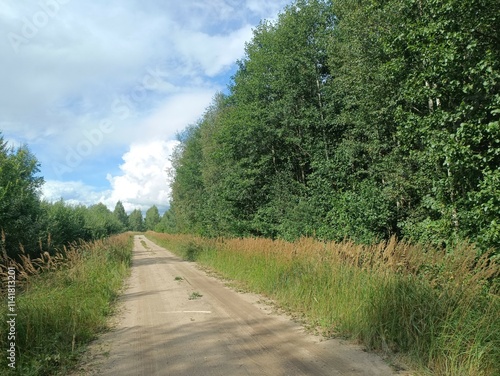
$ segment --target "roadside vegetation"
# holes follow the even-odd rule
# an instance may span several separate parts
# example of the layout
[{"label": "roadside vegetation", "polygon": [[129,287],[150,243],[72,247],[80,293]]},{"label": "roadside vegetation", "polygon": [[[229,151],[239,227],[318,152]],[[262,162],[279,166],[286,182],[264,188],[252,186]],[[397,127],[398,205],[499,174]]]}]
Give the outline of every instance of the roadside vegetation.
[{"label": "roadside vegetation", "polygon": [[473,242],[483,251],[500,248],[500,33],[500,2],[496,0],[423,0],[357,1],[298,0],[286,7],[275,21],[264,21],[257,27],[226,93],[217,95],[200,120],[179,135],[180,144],[173,158],[174,174],[171,208],[163,217],[161,231],[198,234],[204,236],[256,236],[291,240],[306,236],[339,241],[347,238],[367,244],[394,237],[450,250],[465,240]]},{"label": "roadside vegetation", "polygon": [[172,201],[155,230],[170,235],[148,235],[186,257],[209,266],[259,292],[265,293],[324,331],[357,339],[372,348],[402,355],[425,374],[448,375],[500,375],[500,349],[499,263],[500,259],[500,63],[499,25],[500,3],[496,0],[419,0],[359,1],[295,0],[273,21],[263,21],[255,29],[226,93],[217,94],[201,119],[179,134],[179,145],[173,156]]},{"label": "roadside vegetation", "polygon": [[[40,175],[39,163],[26,145],[15,148],[8,145],[0,134],[0,296],[4,304],[0,305],[0,346],[4,355],[0,362],[0,374],[35,375],[66,374],[86,344],[105,328],[106,318],[112,311],[112,303],[116,297],[130,264],[132,247],[130,234],[115,235],[127,230],[140,231],[153,227],[161,220],[156,206],[151,207],[143,218],[142,212],[138,209],[127,215],[122,203],[118,201],[113,212],[101,203],[87,207],[83,205],[71,205],[63,201],[49,202],[42,199],[40,192],[45,180]],[[7,316],[12,297],[8,288],[9,276],[15,278],[16,286],[11,288],[15,297],[15,316]],[[10,369],[7,354],[11,347],[15,353],[15,370]],[[11,335],[8,319],[15,317],[15,336]]]},{"label": "roadside vegetation", "polygon": [[[0,265],[0,273],[3,283],[7,281],[7,267],[15,267],[16,271],[16,368],[12,371],[7,364],[7,357],[3,355],[0,364],[3,374],[22,375],[21,376],[67,374],[89,342],[106,328],[107,318],[113,311],[113,302],[117,297],[130,265],[132,246],[132,234],[126,233],[102,240],[76,244],[51,255],[47,251],[35,260],[23,254],[20,260],[2,258]],[[0,327],[0,347],[4,350],[8,349],[6,320],[2,320]],[[7,318],[7,304],[1,304],[0,309],[0,317]],[[6,286],[2,285],[1,295],[3,301],[6,296]]]},{"label": "roadside vegetation", "polygon": [[190,260],[208,266],[258,292],[266,294],[325,333],[355,338],[371,348],[403,356],[425,374],[491,376],[500,374],[500,313],[499,292],[500,230],[500,2],[496,0],[418,0],[358,1],[298,0],[286,7],[274,21],[262,21],[255,29],[226,93],[217,94],[202,117],[178,136],[180,143],[173,156],[172,197],[169,210],[161,217],[155,205],[144,216],[138,208],[128,215],[120,201],[112,212],[102,203],[88,207],[42,201],[38,161],[26,146],[10,148],[0,135],[0,244],[2,273],[9,262],[15,264],[24,290],[19,296],[19,373],[24,375],[48,373],[51,367],[66,367],[79,347],[99,330],[130,258],[128,236],[108,237],[124,231],[156,230],[147,235]]},{"label": "roadside vegetation", "polygon": [[359,341],[371,349],[384,352],[389,358],[405,364],[423,375],[472,376],[492,376],[500,374],[500,286],[497,279],[500,273],[500,265],[486,254],[479,258],[475,257],[478,249],[464,243],[449,254],[391,239],[386,242],[370,245],[360,245],[349,241],[339,242],[324,242],[304,237],[294,242],[259,238],[211,239],[188,235],[177,235],[148,232],[147,237],[188,260],[193,260],[218,272],[224,277],[237,281],[245,288],[272,298],[280,306],[304,321],[306,325],[326,335],[345,337]]}]

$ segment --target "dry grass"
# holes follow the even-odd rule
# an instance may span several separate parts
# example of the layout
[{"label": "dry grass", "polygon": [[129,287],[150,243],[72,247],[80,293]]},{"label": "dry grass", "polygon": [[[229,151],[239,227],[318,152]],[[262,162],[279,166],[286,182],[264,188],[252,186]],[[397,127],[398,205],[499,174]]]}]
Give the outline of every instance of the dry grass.
[{"label": "dry grass", "polygon": [[228,278],[240,281],[248,288],[273,298],[282,306],[303,317],[311,326],[320,328],[324,333],[351,337],[365,343],[368,347],[392,354],[403,354],[407,361],[424,373],[440,375],[480,375],[491,376],[500,374],[500,338],[499,259],[487,254],[480,256],[472,245],[464,244],[447,253],[390,239],[389,241],[373,245],[360,245],[347,241],[339,243],[323,242],[309,238],[303,238],[293,243],[280,240],[259,239],[206,239],[185,235],[168,235],[149,232],[148,237],[183,255],[187,259],[195,260],[216,270]]},{"label": "dry grass", "polygon": [[41,253],[39,257],[32,259],[23,252],[19,256],[19,260],[12,259],[4,255],[0,259],[0,277],[2,281],[0,285],[0,295],[5,295],[6,290],[7,272],[9,267],[14,267],[16,270],[17,284],[17,288],[23,290],[28,286],[33,277],[41,274],[66,268],[70,268],[81,261],[83,253],[82,250],[90,246],[82,243],[79,248],[76,244],[69,247],[64,247],[63,250],[58,252],[52,256],[47,252]]},{"label": "dry grass", "polygon": [[[132,245],[130,234],[123,234],[103,240],[71,246],[52,256],[45,252],[35,260],[21,254],[19,262],[4,257],[0,270],[4,283],[6,270],[9,266],[16,268],[16,326],[17,336],[16,341],[17,353],[16,370],[10,373],[17,375],[42,375],[65,374],[78,357],[82,347],[106,326],[106,318],[111,312],[111,303],[117,295],[130,264]],[[0,344],[2,349],[6,349],[7,336],[5,331],[7,328],[4,322],[0,327]],[[0,315],[6,317],[7,304],[0,307]],[[5,356],[0,364],[1,370],[7,370]]]}]

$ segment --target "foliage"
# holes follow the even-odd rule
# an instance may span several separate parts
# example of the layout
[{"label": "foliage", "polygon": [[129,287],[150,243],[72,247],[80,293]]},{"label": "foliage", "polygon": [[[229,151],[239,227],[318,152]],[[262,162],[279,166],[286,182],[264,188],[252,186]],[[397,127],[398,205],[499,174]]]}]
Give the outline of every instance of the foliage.
[{"label": "foliage", "polygon": [[128,229],[128,216],[126,212],[122,202],[118,201],[115,206],[113,213],[115,217],[122,225],[123,229]]},{"label": "foliage", "polygon": [[137,209],[135,209],[135,210],[131,212],[129,216],[128,215],[129,230],[134,231],[140,231],[138,232],[144,231],[144,223],[143,216],[141,210]]},{"label": "foliage", "polygon": [[165,211],[165,212],[161,218],[160,221],[155,227],[154,231],[166,233],[172,233],[176,231],[175,216],[172,209],[169,210]]},{"label": "foliage", "polygon": [[90,238],[86,224],[86,208],[82,207],[76,208],[65,204],[63,200],[54,203],[42,202],[43,215],[44,221],[44,229],[50,238],[48,246],[49,251],[53,249],[80,239],[84,240]]},{"label": "foliage", "polygon": [[2,245],[7,252],[9,256],[14,256],[19,249],[20,243],[29,249],[36,246],[38,239],[39,227],[38,225],[41,213],[40,202],[40,189],[43,183],[43,178],[37,176],[39,169],[39,163],[25,145],[16,149],[8,147],[0,132],[0,231],[2,235]]},{"label": "foliage", "polygon": [[285,8],[275,22],[264,21],[257,27],[234,76],[227,95],[218,94],[201,119],[182,134],[173,161],[175,172],[167,229],[171,232],[239,236],[250,235],[290,239],[311,235],[326,239],[350,238],[363,243],[398,237],[451,249],[459,240],[469,239],[477,243],[483,252],[500,246],[500,204],[498,191],[500,175],[500,46],[498,24],[500,2],[492,0],[421,0],[417,1],[401,0],[360,2],[356,0],[298,0]]},{"label": "foliage", "polygon": [[154,230],[156,226],[160,221],[160,217],[158,209],[156,205],[154,205],[148,209],[146,213],[146,218],[145,216],[144,224],[145,230]]},{"label": "foliage", "polygon": [[98,239],[123,231],[123,226],[108,208],[103,203],[98,203],[98,204],[91,206],[86,210],[85,221],[85,229],[89,234],[91,239]]}]

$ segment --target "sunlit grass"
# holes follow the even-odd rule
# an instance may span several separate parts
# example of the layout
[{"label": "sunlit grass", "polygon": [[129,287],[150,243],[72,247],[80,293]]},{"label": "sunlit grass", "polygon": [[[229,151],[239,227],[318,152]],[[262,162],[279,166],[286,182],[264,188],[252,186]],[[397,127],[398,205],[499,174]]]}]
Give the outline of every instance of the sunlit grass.
[{"label": "sunlit grass", "polygon": [[[16,370],[11,374],[26,375],[42,375],[65,374],[66,370],[72,366],[86,344],[105,328],[107,317],[112,311],[111,303],[117,296],[130,265],[132,245],[130,234],[124,234],[101,241],[79,245],[52,259],[53,264],[49,267],[47,263],[39,263],[37,272],[37,266],[27,264],[29,260],[16,265],[20,275],[33,268],[33,275],[26,275],[19,281],[21,285],[16,298],[16,321],[17,339]],[[2,349],[6,348],[5,324],[1,325],[0,342]],[[6,357],[2,357],[1,369],[7,373]],[[0,307],[0,315],[6,317],[6,304]]]},{"label": "sunlit grass", "polygon": [[279,240],[257,239],[205,239],[187,235],[172,235],[147,232],[148,237],[184,257],[215,269],[225,277],[238,281],[245,287],[273,298],[279,305],[304,318],[309,325],[320,329],[326,334],[349,337],[363,343],[369,348],[384,351],[389,355],[402,354],[407,362],[424,374],[446,375],[491,376],[500,374],[500,303],[498,287],[499,263],[487,255],[478,258],[474,247],[465,244],[448,253],[411,245],[394,240],[370,246],[358,245],[348,241],[340,243],[322,242],[307,238],[292,243]]}]

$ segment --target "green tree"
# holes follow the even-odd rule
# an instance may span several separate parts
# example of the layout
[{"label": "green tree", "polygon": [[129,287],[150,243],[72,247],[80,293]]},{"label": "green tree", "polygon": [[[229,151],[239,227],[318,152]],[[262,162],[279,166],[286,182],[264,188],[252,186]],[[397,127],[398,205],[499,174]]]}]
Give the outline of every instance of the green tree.
[{"label": "green tree", "polygon": [[184,132],[173,160],[175,171],[168,221],[177,231],[211,235],[251,235],[291,238],[308,235],[337,239],[348,237],[365,243],[394,235],[445,246],[459,239],[472,239],[484,248],[500,246],[500,140],[500,51],[498,18],[500,2],[492,0],[421,0],[417,1],[299,0],[284,9],[275,22],[264,21],[257,27],[234,76],[229,95],[217,95],[199,122]]},{"label": "green tree", "polygon": [[122,202],[118,201],[115,206],[113,213],[115,217],[122,225],[124,230],[129,228],[128,227],[128,217],[125,210]]},{"label": "green tree", "polygon": [[203,158],[202,151],[200,124],[189,126],[179,137],[180,143],[173,154],[172,163],[175,170],[175,176],[172,183],[172,194],[174,205],[170,208],[175,214],[176,225],[179,232],[188,233],[202,233],[203,213],[203,209],[205,201],[205,192],[202,175],[202,162]]},{"label": "green tree", "polygon": [[429,181],[421,191],[421,200],[413,215],[409,217],[405,230],[408,235],[425,240],[441,239],[445,242],[467,237],[486,246],[500,246],[498,223],[500,208],[498,198],[498,167],[500,163],[500,97],[499,93],[500,71],[500,48],[498,15],[500,11],[500,4],[493,0],[449,0],[441,2],[423,0],[418,2],[402,2],[395,5],[403,21],[394,33],[395,38],[388,44],[391,56],[398,61],[404,74],[401,79],[397,113],[399,139],[407,154],[419,163],[420,174],[428,177]]},{"label": "green tree", "polygon": [[92,239],[99,239],[122,231],[122,225],[109,209],[102,203],[97,204],[89,207],[85,212],[85,227],[87,231],[90,235]]},{"label": "green tree", "polygon": [[144,231],[144,224],[143,217],[142,213],[140,209],[134,209],[130,214],[128,218],[129,228],[129,230],[133,231],[137,231],[141,232]]},{"label": "green tree", "polygon": [[9,147],[0,133],[0,231],[4,233],[5,241],[4,246],[8,255],[13,257],[17,255],[22,245],[27,253],[36,254],[40,251],[37,245],[40,228],[38,221],[41,214],[40,207],[40,189],[43,184],[43,178],[38,176],[39,170],[39,163],[35,157],[25,145],[16,149]]},{"label": "green tree", "polygon": [[[328,102],[329,69],[327,63],[327,51],[328,35],[334,21],[329,4],[324,1],[299,1],[284,10],[275,23],[262,22],[255,31],[252,41],[247,44],[245,56],[240,62],[229,97],[225,100],[224,107],[219,105],[215,116],[218,126],[211,125],[207,132],[206,121],[202,122],[201,134],[211,134],[215,139],[215,145],[209,145],[213,152],[203,155],[203,167],[208,164],[214,169],[211,175],[216,176],[215,189],[211,189],[211,184],[205,184],[205,191],[210,194],[205,202],[212,204],[216,200],[220,205],[215,205],[218,215],[223,218],[230,232],[236,235],[248,234],[270,236],[280,236],[288,233],[284,222],[298,211],[306,210],[312,213],[308,189],[315,172],[330,159],[332,145],[332,119],[329,115]],[[322,213],[317,212],[317,218],[322,219]],[[207,164],[206,159],[216,161]],[[208,145],[204,139],[201,145]]]},{"label": "green tree", "polygon": [[148,209],[146,213],[144,224],[146,230],[155,230],[156,225],[160,222],[160,217],[158,209],[155,204],[153,206]]},{"label": "green tree", "polygon": [[177,229],[175,221],[175,215],[174,211],[169,208],[162,216],[160,221],[156,226],[154,230],[158,232],[169,233],[176,233]]},{"label": "green tree", "polygon": [[72,206],[68,205],[62,200],[52,203],[42,202],[42,208],[44,212],[45,230],[48,239],[50,239],[49,250],[52,250],[80,239],[83,240],[89,240],[88,234],[85,230],[85,217],[84,210],[80,210]]},{"label": "green tree", "polygon": [[396,37],[392,33],[398,18],[394,8],[381,2],[364,3],[354,0],[343,0],[334,3],[335,25],[328,48],[329,64],[331,71],[331,107],[334,112],[335,145],[330,161],[319,172],[314,197],[321,197],[321,192],[330,192],[329,198],[323,198],[319,203],[328,209],[327,220],[319,231],[320,235],[330,238],[341,239],[347,236],[360,241],[368,242],[400,233],[398,222],[405,218],[407,209],[405,205],[411,200],[412,187],[417,181],[403,178],[403,174],[410,175],[412,170],[410,166],[406,165],[397,151],[396,122],[393,115],[400,77],[397,65],[386,52],[386,41]]}]

